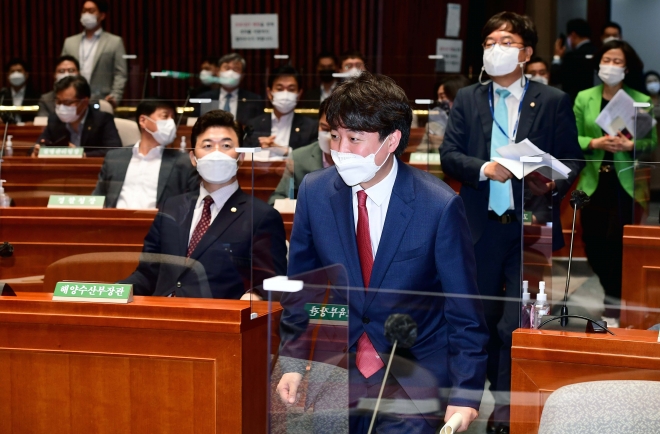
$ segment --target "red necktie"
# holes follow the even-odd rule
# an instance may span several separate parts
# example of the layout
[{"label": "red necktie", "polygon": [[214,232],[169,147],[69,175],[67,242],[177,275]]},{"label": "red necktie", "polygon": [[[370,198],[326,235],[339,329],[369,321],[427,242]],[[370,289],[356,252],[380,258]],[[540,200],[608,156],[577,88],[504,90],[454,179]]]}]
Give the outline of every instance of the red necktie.
[{"label": "red necktie", "polygon": [[[371,273],[373,266],[373,251],[370,237],[369,220],[366,205],[367,195],[363,190],[357,191],[358,205],[357,244],[364,286],[366,293],[370,282]],[[367,379],[384,367],[384,365],[365,331],[360,337],[357,343],[356,364],[357,368]]]},{"label": "red necktie", "polygon": [[211,212],[210,208],[213,203],[213,198],[208,194],[203,200],[204,206],[201,218],[196,227],[194,231],[190,240],[187,252],[187,257],[190,257],[199,243],[209,226],[211,221]]}]

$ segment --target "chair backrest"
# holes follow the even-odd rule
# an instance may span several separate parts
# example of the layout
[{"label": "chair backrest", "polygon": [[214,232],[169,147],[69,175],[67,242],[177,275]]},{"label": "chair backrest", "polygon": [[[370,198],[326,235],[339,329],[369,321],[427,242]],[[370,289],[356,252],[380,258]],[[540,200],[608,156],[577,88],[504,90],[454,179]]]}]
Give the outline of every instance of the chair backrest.
[{"label": "chair backrest", "polygon": [[641,434],[646,433],[660,433],[660,382],[648,381],[628,380],[624,381],[598,381],[579,383],[561,387],[551,394],[544,406],[538,434],[571,433],[591,434],[612,433]]},{"label": "chair backrest", "polygon": [[137,267],[140,257],[141,252],[100,252],[75,255],[63,258],[49,265],[45,271],[43,292],[53,292],[57,282],[67,280],[71,281],[94,282],[114,283],[131,275]]},{"label": "chair backrest", "polygon": [[120,138],[122,142],[122,146],[131,146],[140,140],[141,136],[139,128],[135,122],[126,119],[114,118],[115,124],[118,131]]},{"label": "chair backrest", "polygon": [[99,101],[98,99],[99,109],[100,111],[108,113],[114,115],[114,109],[111,103],[105,100],[101,99]]}]

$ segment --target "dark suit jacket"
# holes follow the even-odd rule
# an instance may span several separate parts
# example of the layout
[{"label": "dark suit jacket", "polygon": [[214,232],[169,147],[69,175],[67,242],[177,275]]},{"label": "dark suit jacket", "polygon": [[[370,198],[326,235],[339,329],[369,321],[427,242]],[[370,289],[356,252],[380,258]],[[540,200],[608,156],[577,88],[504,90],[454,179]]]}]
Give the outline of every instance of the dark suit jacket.
[{"label": "dark suit jacket", "polygon": [[228,200],[210,226],[189,259],[186,255],[193,213],[200,190],[166,199],[155,219],[145,239],[141,260],[135,272],[121,283],[132,283],[136,295],[168,296],[175,291],[177,296],[186,297],[239,299],[250,287],[251,265],[254,273],[254,286],[260,286],[265,278],[286,274],[286,250],[284,226],[280,214],[265,203],[246,194],[239,189]]},{"label": "dark suit jacket", "polygon": [[[336,285],[331,303],[349,304],[348,347],[353,352],[360,337],[365,331],[383,360],[387,360],[392,347],[383,334],[384,323],[391,313],[407,313],[417,322],[418,336],[415,344],[404,353],[414,366],[433,374],[439,388],[452,388],[448,404],[478,408],[485,380],[487,331],[477,287],[474,254],[462,201],[448,186],[435,177],[399,161],[397,177],[392,191],[381,239],[374,262],[368,292],[364,290],[356,239],[351,188],[346,185],[333,167],[311,173],[304,178],[299,192],[294,225],[290,243],[288,276],[294,276],[335,265],[344,268],[344,277],[329,274],[331,285]],[[281,302],[284,308],[281,325],[282,356],[306,359],[305,349],[297,347],[296,339],[305,331],[307,315],[301,310],[310,291],[305,290],[283,295]],[[424,376],[391,371],[411,399],[420,399],[420,391],[429,385]],[[340,292],[340,286],[349,286],[348,302]]]},{"label": "dark suit jacket", "polygon": [[[480,167],[490,159],[490,145],[493,121],[488,102],[488,90],[490,86],[476,84],[459,90],[451,111],[441,150],[442,170],[451,177],[463,183],[460,194],[464,201],[474,243],[480,239],[488,219],[489,180],[479,181]],[[559,159],[572,159],[583,160],[583,155],[577,140],[577,129],[571,101],[568,95],[552,87],[531,81],[523,100],[516,142],[527,138],[538,147]],[[559,213],[560,202],[584,166],[584,161],[563,161],[572,170],[568,180],[556,180],[557,189],[553,206],[553,240],[563,243]],[[520,204],[522,196],[522,182],[513,177],[512,184],[514,201],[519,222],[522,222],[522,212]]]},{"label": "dark suit jacket", "polygon": [[[83,128],[80,145],[85,149],[85,152],[88,157],[95,157],[104,156],[110,149],[117,148],[121,148],[122,144],[114,122],[114,117],[110,114],[98,110],[90,106],[88,112]],[[54,143],[63,138],[67,138],[61,146],[67,146],[70,138],[70,134],[64,123],[54,113],[49,116],[47,126],[37,140],[39,144],[43,138],[48,142]]]},{"label": "dark suit jacket", "polygon": [[[240,123],[245,124],[251,119],[264,113],[265,102],[261,96],[246,90],[238,88],[238,101],[236,119]],[[220,102],[220,89],[213,89],[200,93],[194,98],[211,98],[212,103],[196,104],[194,115],[198,117],[212,110],[221,109]]]},{"label": "dark suit jacket", "polygon": [[[39,93],[37,92],[28,80],[26,84],[25,93],[23,102],[23,106],[34,105],[38,105],[40,97]],[[4,88],[0,89],[0,97],[3,101],[2,105],[7,106],[12,106],[13,100],[11,90],[8,86]],[[25,112],[20,114],[20,120],[23,122],[30,122],[34,120],[35,114],[34,112]]]},{"label": "dark suit jacket", "polygon": [[268,204],[273,205],[276,199],[284,199],[289,197],[290,181],[292,177],[294,181],[294,192],[297,192],[304,176],[312,172],[323,168],[323,152],[319,146],[317,141],[313,143],[302,147],[293,151],[291,160],[287,160],[287,165],[280,181],[275,191],[269,199]]},{"label": "dark suit jacket", "polygon": [[303,97],[300,104],[301,108],[319,109],[320,105],[321,93],[320,85],[316,85],[311,88],[304,91]]},{"label": "dark suit jacket", "polygon": [[568,51],[563,56],[561,64],[553,64],[551,68],[551,76],[557,83],[561,84],[563,91],[569,94],[573,102],[579,92],[594,86],[594,76],[595,72],[593,55],[597,52],[594,43],[588,42],[574,50]]},{"label": "dark suit jacket", "polygon": [[[294,114],[292,122],[291,133],[289,143],[289,147],[296,149],[314,142],[318,140],[318,121],[300,114]],[[252,127],[254,131],[248,139],[249,144],[245,146],[250,146],[259,147],[258,137],[270,136],[272,123],[271,118],[271,114],[267,113],[250,120],[246,124]]]},{"label": "dark suit jacket", "polygon": [[[182,153],[176,149],[165,148],[163,151],[162,160],[159,173],[157,189],[157,207],[161,207],[166,199],[198,189],[200,181],[197,171],[192,165],[188,153]],[[124,182],[129,164],[133,154],[133,147],[127,147],[109,151],[105,157],[93,195],[106,196],[104,207],[109,208],[115,208]]]}]

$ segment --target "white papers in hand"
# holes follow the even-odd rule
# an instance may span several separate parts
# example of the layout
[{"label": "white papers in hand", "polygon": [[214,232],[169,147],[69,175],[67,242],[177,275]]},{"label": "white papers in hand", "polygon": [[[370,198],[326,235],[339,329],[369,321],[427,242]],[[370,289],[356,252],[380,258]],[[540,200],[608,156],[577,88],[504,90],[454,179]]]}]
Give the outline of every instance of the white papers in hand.
[{"label": "white papers in hand", "polygon": [[634,100],[621,88],[597,117],[595,122],[599,126],[610,136],[616,136],[620,130],[621,132],[624,126],[633,135],[635,131],[635,124],[634,119],[635,115]]},{"label": "white papers in hand", "polygon": [[[516,178],[521,179],[531,173],[536,171],[550,180],[567,179],[568,175],[572,170],[548,153],[544,152],[527,139],[520,142],[508,145],[499,148],[495,151],[503,158],[496,157],[492,159],[497,162],[509,170]],[[531,157],[536,156],[541,157],[541,161],[537,163],[521,162],[521,157]]]},{"label": "white papers in hand", "polygon": [[447,423],[443,426],[439,432],[439,434],[453,434],[457,432],[460,427],[462,423],[462,417],[460,413],[454,413]]}]

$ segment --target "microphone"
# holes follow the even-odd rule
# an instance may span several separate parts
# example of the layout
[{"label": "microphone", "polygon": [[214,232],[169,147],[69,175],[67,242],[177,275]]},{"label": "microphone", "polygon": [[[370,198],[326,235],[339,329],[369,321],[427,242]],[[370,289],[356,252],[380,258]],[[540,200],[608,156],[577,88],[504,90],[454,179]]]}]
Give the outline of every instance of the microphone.
[{"label": "microphone", "polygon": [[384,389],[385,383],[387,379],[397,345],[402,348],[410,348],[415,342],[417,338],[417,325],[410,315],[406,314],[391,314],[387,319],[384,325],[384,333],[389,342],[393,344],[389,359],[374,410],[368,432],[368,434],[371,434],[375,421],[377,413]]},{"label": "microphone", "polygon": [[561,307],[560,323],[562,327],[566,327],[568,324],[569,313],[568,315],[567,301],[570,279],[573,249],[575,230],[576,214],[578,209],[580,209],[590,201],[590,197],[582,190],[574,190],[571,194],[570,205],[574,209],[572,225],[570,248],[566,282],[562,308]]}]

